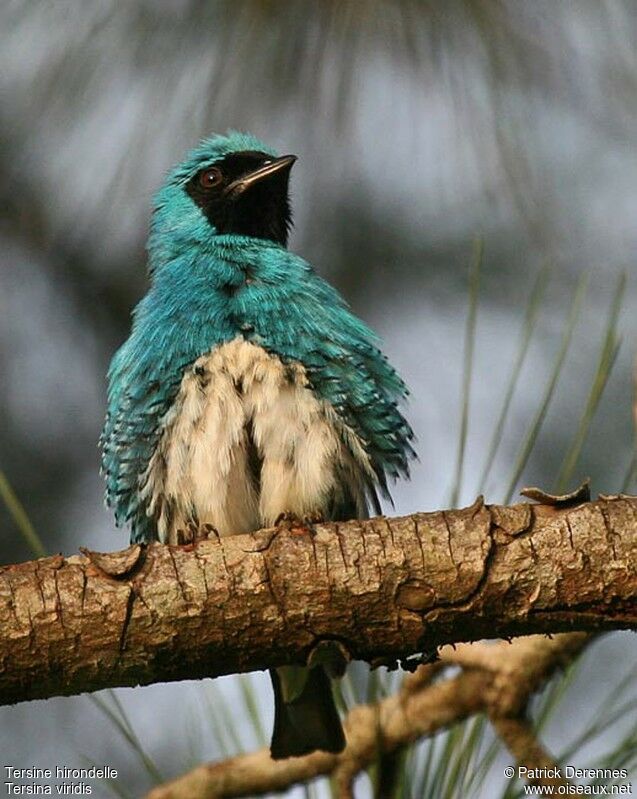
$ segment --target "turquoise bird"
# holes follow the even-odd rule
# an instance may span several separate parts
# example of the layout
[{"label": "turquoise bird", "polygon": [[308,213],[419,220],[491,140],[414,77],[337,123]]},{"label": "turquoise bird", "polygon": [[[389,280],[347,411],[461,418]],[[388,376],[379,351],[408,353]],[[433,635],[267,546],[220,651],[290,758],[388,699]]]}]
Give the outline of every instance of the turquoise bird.
[{"label": "turquoise bird", "polygon": [[[387,479],[407,474],[413,432],[397,406],[406,395],[405,385],[380,351],[377,336],[350,311],[340,294],[286,247],[291,220],[288,183],[295,156],[279,156],[252,135],[233,132],[203,140],[169,175],[155,199],[148,245],[150,288],[134,310],[131,335],[114,356],[108,374],[108,409],[101,440],[107,504],[113,508],[117,523],[131,525],[131,542],[181,543],[184,530],[210,525],[223,537],[274,525],[285,514],[300,519],[346,520],[380,512],[378,494],[387,495]],[[325,671],[317,668],[284,667],[271,672],[275,696],[275,721],[270,753],[276,759],[317,751],[341,752],[346,742]]]}]

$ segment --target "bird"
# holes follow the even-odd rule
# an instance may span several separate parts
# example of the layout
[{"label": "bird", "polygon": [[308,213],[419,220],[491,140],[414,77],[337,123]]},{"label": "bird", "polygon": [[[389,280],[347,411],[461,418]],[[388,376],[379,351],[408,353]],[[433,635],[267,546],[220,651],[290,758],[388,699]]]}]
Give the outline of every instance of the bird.
[{"label": "bird", "polygon": [[[379,337],[353,313],[341,295],[308,262],[287,248],[292,216],[289,181],[296,156],[278,154],[252,134],[230,131],[204,139],[169,173],[154,200],[147,246],[149,289],[133,311],[130,335],[113,357],[108,372],[107,413],[100,440],[106,504],[113,509],[117,526],[130,525],[130,543],[181,544],[185,530],[207,527],[221,536],[246,533],[277,524],[284,518],[336,521],[366,518],[381,511],[379,497],[389,497],[388,481],[408,476],[414,435],[400,408],[407,395],[406,385],[381,351]],[[325,668],[290,665],[271,670],[276,714],[270,749],[273,759],[301,756],[317,750],[338,753],[347,743]]]}]

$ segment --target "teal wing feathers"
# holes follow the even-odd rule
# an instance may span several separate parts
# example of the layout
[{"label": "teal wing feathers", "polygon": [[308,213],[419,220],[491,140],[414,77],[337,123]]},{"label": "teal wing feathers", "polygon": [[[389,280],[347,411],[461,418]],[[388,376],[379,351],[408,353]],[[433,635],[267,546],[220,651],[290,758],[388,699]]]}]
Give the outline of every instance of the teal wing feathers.
[{"label": "teal wing feathers", "polygon": [[106,504],[114,509],[117,525],[131,524],[131,543],[153,540],[156,536],[153,520],[147,516],[142,491],[142,480],[159,438],[162,419],[170,407],[180,383],[176,370],[160,362],[146,363],[135,360],[131,352],[133,345],[130,338],[114,357],[109,374],[110,385],[107,414],[100,442],[102,449],[102,470],[106,479]]},{"label": "teal wing feathers", "polygon": [[200,355],[231,334],[223,322],[200,306],[183,304],[174,296],[171,303],[162,298],[162,290],[154,287],[135,309],[133,329],[129,338],[113,357],[108,374],[108,402],[106,418],[100,441],[102,452],[102,471],[106,479],[106,504],[114,509],[117,525],[131,524],[131,543],[154,540],[158,537],[154,520],[147,515],[147,500],[143,492],[144,476],[161,434],[162,423],[178,392],[184,372]]}]

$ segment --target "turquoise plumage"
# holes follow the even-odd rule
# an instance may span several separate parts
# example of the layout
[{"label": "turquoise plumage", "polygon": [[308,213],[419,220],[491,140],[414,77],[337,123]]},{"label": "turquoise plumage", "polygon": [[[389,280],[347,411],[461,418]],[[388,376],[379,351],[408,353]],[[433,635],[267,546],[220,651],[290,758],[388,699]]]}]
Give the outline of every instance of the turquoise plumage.
[{"label": "turquoise plumage", "polygon": [[[273,154],[264,144],[250,136],[234,133],[204,141],[170,176],[157,196],[148,247],[151,288],[134,311],[132,334],[113,359],[109,372],[108,414],[102,437],[104,471],[107,481],[106,503],[114,508],[118,524],[130,522],[133,542],[153,540],[157,536],[138,485],[157,443],[163,419],[178,392],[184,370],[201,355],[239,335],[285,360],[304,364],[313,392],[329,402],[346,424],[359,435],[371,459],[380,492],[387,493],[387,478],[407,475],[413,433],[397,406],[407,392],[401,379],[380,351],[378,337],[351,312],[338,292],[321,278],[306,261],[274,242],[231,234],[217,235],[182,188],[197,169],[239,150],[257,150]],[[242,287],[246,272],[253,274],[253,282]],[[237,291],[229,296],[228,286],[235,286]],[[374,485],[368,486],[372,503]]]},{"label": "turquoise plumage", "polygon": [[[117,524],[130,523],[132,543],[172,538],[160,528],[170,501],[170,513],[182,520],[216,522],[214,502],[196,501],[186,489],[181,503],[179,488],[192,474],[190,460],[212,466],[197,466],[196,481],[228,481],[239,450],[244,450],[246,481],[255,458],[261,470],[268,469],[268,424],[252,429],[251,413],[265,413],[263,397],[250,404],[242,394],[244,375],[250,392],[268,373],[275,403],[294,399],[307,405],[294,440],[282,439],[288,461],[305,445],[300,439],[312,424],[335,439],[322,455],[340,460],[334,477],[324,480],[325,488],[304,487],[307,497],[319,497],[322,513],[337,520],[365,514],[367,504],[378,511],[377,491],[387,495],[387,479],[407,474],[413,434],[398,406],[407,393],[405,385],[380,351],[377,336],[352,313],[340,295],[301,258],[285,249],[289,216],[287,176],[293,157],[281,158],[253,136],[233,132],[203,141],[169,176],[156,197],[148,246],[150,289],[134,311],[131,335],[115,355],[110,367],[107,416],[101,440],[107,504],[114,508]],[[214,362],[214,353],[223,353],[229,358],[247,355],[253,360],[234,381],[232,392],[213,398],[209,392],[222,382],[229,367]],[[227,434],[228,457],[220,460],[217,442],[206,451],[204,438],[213,428],[216,438]],[[259,475],[249,495],[238,495],[237,504],[259,501]],[[234,434],[228,414],[240,412],[246,415]],[[200,475],[218,462],[224,464],[224,473]],[[250,529],[273,518],[255,513]],[[309,473],[307,464],[299,465],[298,486]],[[333,485],[347,474],[350,483],[340,492]],[[233,350],[233,341],[253,346]],[[215,402],[230,410],[217,413]],[[188,426],[178,419],[192,414]],[[280,507],[279,512],[298,510],[294,507]],[[296,393],[285,393],[288,381]],[[286,496],[295,498],[293,485]]]}]

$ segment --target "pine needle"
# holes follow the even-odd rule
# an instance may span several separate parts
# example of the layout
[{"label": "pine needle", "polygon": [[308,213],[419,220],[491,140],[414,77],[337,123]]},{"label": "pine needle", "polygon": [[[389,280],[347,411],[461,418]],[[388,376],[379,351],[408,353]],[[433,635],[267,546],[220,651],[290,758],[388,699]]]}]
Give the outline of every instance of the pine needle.
[{"label": "pine needle", "polygon": [[588,273],[584,273],[578,282],[571,305],[569,314],[551,376],[545,390],[543,398],[524,440],[517,458],[514,469],[502,504],[509,504],[514,493],[516,486],[534,447],[555,391],[555,389],[562,372],[562,368],[572,337],[586,291],[589,277]]},{"label": "pine needle", "polygon": [[484,248],[482,238],[477,238],[474,243],[473,258],[469,276],[469,306],[465,331],[463,380],[461,416],[456,470],[450,505],[456,508],[461,494],[469,415],[471,381],[472,377],[476,332],[476,326],[480,279],[480,274]]},{"label": "pine needle", "polygon": [[235,723],[236,715],[232,713],[221,691],[214,682],[209,685],[205,695],[207,704],[210,710],[210,722],[221,751],[225,758],[233,756],[245,750],[237,727]]},{"label": "pine needle", "polygon": [[614,295],[595,373],[584,412],[581,417],[574,439],[564,458],[555,482],[557,494],[564,493],[574,472],[589,431],[591,423],[595,414],[614,364],[619,350],[620,343],[617,337],[617,323],[622,304],[626,281],[626,276],[623,272],[619,278],[616,290]]},{"label": "pine needle", "polygon": [[245,675],[241,675],[239,679],[239,685],[245,707],[247,710],[256,737],[260,745],[265,746],[268,742],[268,737],[264,728],[259,710],[254,688],[249,676]]},{"label": "pine needle", "polygon": [[159,784],[163,782],[164,778],[151,758],[147,755],[132,726],[120,701],[114,691],[108,691],[114,709],[100,696],[94,695],[89,697],[93,703],[109,720],[129,744],[138,757],[144,768],[154,783]]},{"label": "pine needle", "polygon": [[[107,778],[103,778],[99,782],[113,793],[113,794],[121,799],[133,799],[132,795],[127,792],[119,779]],[[82,760],[85,761],[89,768],[99,768],[103,766],[95,760],[85,755],[81,755]]]},{"label": "pine needle", "polygon": [[477,493],[482,493],[486,487],[486,483],[493,465],[501,440],[515,390],[522,368],[524,364],[541,305],[550,276],[550,268],[547,262],[540,270],[535,280],[526,305],[524,320],[522,325],[519,345],[506,389],[502,406],[495,425],[493,434],[483,468]]},{"label": "pine needle", "polygon": [[631,488],[637,480],[637,450],[633,454],[630,462],[621,488],[620,493],[629,493]]},{"label": "pine needle", "polygon": [[46,557],[46,550],[41,540],[29,518],[27,512],[15,493],[3,471],[0,469],[0,496],[2,499],[24,540],[36,558]]}]

